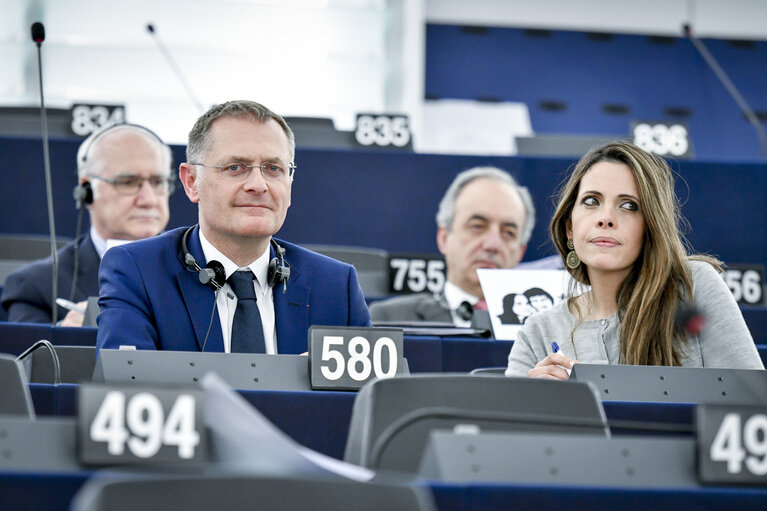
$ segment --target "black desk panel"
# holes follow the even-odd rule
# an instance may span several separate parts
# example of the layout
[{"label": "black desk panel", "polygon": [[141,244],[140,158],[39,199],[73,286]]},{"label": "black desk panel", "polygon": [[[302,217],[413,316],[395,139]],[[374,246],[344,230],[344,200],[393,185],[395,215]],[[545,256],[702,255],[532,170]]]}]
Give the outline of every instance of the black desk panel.
[{"label": "black desk panel", "polygon": [[[407,334],[404,338],[404,354],[407,359],[411,372],[467,372],[480,367],[506,367],[508,356],[514,341],[504,341],[482,338],[464,337],[415,336]],[[0,353],[19,354],[39,339],[46,339],[55,345],[71,345],[94,346],[96,341],[97,328],[81,328],[51,327],[50,325],[0,322]],[[744,313],[751,323],[758,326],[764,323],[767,330],[767,308],[746,308]],[[757,344],[757,348],[763,361],[767,366],[767,345]]]},{"label": "black desk panel", "polygon": [[632,489],[593,487],[563,486],[557,487],[541,485],[459,485],[432,483],[431,488],[439,511],[467,511],[544,510],[556,511],[569,510],[590,510],[653,511],[702,510],[767,510],[767,489],[713,488],[683,489]]},{"label": "black desk panel", "polygon": [[[462,485],[431,483],[425,485],[431,488],[439,511],[505,511],[511,509],[549,511],[573,510],[578,511],[617,509],[624,511],[677,511],[683,509],[693,509],[701,511],[716,510],[761,511],[767,508],[767,488],[753,488],[714,487],[691,489],[632,489],[593,487],[527,485],[500,484],[490,485],[480,484]],[[69,474],[0,472],[0,509],[11,511],[23,511],[33,509],[37,511],[65,511],[77,491],[85,482],[91,473],[83,472]]]},{"label": "black desk panel", "polygon": [[[241,395],[279,428],[299,443],[314,450],[339,459],[343,458],[355,393],[322,391],[302,392],[256,391],[238,391]],[[607,420],[648,422],[658,424],[670,424],[673,429],[693,427],[694,404],[655,403],[603,402]],[[44,384],[31,384],[30,389],[37,414],[41,416],[74,416],[77,412],[76,399],[77,385],[69,384],[52,385]],[[616,428],[614,433],[619,434],[628,428]]]}]

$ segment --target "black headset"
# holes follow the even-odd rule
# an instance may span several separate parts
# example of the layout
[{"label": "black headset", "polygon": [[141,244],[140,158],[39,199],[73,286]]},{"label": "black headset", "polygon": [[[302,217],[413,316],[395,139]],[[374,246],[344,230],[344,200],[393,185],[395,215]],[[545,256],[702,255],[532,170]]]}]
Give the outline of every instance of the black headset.
[{"label": "black headset", "polygon": [[467,301],[463,301],[455,310],[457,316],[461,319],[465,321],[471,320],[474,314],[474,306]]},{"label": "black headset", "polygon": [[[197,271],[200,282],[204,285],[208,285],[217,291],[221,289],[226,281],[225,270],[222,263],[213,259],[207,263],[205,268],[201,267],[195,258],[188,249],[187,239],[196,226],[192,226],[186,230],[181,239],[181,246],[184,263],[190,270]],[[281,283],[283,284],[283,293],[286,292],[286,287],[290,274],[290,268],[286,263],[284,257],[285,249],[277,243],[274,239],[270,239],[270,242],[278,256],[271,259],[268,265],[267,278],[267,286],[272,287]]]},{"label": "black headset", "polygon": [[[112,130],[118,128],[130,127],[138,130],[148,135],[154,139],[162,146],[167,146],[158,135],[151,130],[143,126],[129,123],[118,123],[93,132],[89,137],[85,139],[78,150],[77,157],[77,162],[78,174],[88,161],[94,145],[96,141]],[[92,204],[94,200],[92,186],[90,181],[85,181],[76,186],[73,191],[73,197],[76,203],[77,210],[83,207]]]}]

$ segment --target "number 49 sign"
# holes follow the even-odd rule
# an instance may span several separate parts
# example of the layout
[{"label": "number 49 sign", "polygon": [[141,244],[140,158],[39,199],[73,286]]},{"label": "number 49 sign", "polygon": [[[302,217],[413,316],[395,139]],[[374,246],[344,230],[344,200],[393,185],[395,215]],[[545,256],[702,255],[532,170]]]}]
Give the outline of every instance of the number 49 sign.
[{"label": "number 49 sign", "polygon": [[702,482],[713,483],[738,483],[767,484],[767,408],[762,407],[709,405],[699,405],[697,411],[698,449],[698,473]]}]

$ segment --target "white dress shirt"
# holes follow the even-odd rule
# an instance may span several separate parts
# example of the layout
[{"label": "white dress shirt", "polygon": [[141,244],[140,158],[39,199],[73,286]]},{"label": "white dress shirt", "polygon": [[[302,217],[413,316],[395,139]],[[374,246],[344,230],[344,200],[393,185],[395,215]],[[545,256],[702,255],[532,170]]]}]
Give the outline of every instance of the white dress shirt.
[{"label": "white dress shirt", "polygon": [[446,280],[444,287],[444,293],[445,299],[450,309],[454,325],[457,327],[471,327],[471,320],[466,320],[457,315],[457,310],[463,302],[467,302],[474,306],[479,300],[479,298],[466,292],[451,282]]},{"label": "white dress shirt", "polygon": [[[210,243],[200,230],[200,240],[206,261],[217,260],[223,265],[227,279],[236,271],[240,269],[250,269],[255,276],[254,285],[257,303],[263,326],[266,354],[277,354],[275,314],[272,289],[266,284],[270,251],[269,246],[260,257],[245,267],[239,267]],[[236,309],[237,299],[229,284],[225,283],[221,291],[216,293],[216,304],[218,309],[223,338],[224,350],[227,354],[231,352],[231,334],[234,315]]]}]

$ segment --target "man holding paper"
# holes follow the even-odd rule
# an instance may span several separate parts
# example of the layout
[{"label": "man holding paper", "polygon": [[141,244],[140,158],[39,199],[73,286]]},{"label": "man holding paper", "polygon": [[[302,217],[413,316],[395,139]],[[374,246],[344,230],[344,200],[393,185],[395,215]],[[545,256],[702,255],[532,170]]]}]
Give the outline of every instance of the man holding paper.
[{"label": "man holding paper", "polygon": [[98,295],[98,267],[110,240],[131,241],[157,235],[166,227],[169,217],[168,200],[176,182],[171,170],[172,157],[170,148],[153,132],[142,126],[130,124],[116,124],[95,132],[80,145],[77,155],[78,179],[75,195],[79,207],[88,208],[91,226],[90,231],[59,250],[57,317],[52,319],[52,261],[50,257],[27,264],[7,277],[2,294],[2,304],[8,315],[8,321],[21,322],[49,323],[54,319],[61,326],[82,326],[87,297]]},{"label": "man holding paper", "polygon": [[515,268],[522,258],[534,227],[535,213],[532,199],[527,188],[519,185],[509,173],[494,167],[477,167],[458,174],[441,200],[437,214],[437,245],[446,262],[446,283],[442,292],[438,294],[425,293],[393,298],[372,304],[370,309],[373,322],[420,321],[450,322],[457,326],[470,326],[472,308],[487,308],[477,274],[478,268]]}]

